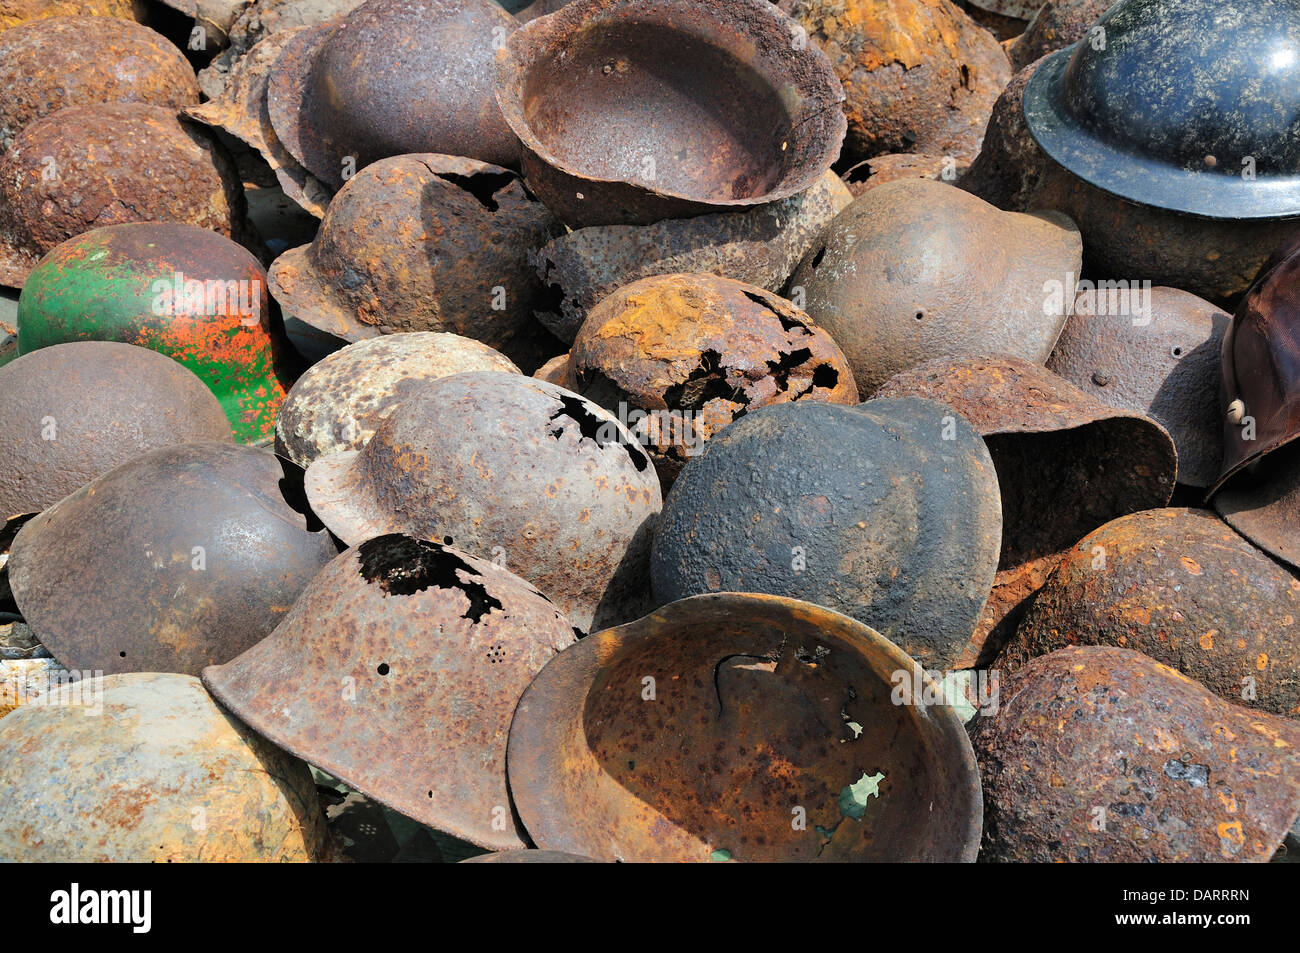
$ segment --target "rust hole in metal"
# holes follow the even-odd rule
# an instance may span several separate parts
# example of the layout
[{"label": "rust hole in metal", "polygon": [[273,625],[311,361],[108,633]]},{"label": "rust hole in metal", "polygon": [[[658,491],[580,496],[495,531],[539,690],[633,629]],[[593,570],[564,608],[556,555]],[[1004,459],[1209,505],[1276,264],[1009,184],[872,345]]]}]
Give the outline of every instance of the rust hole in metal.
[{"label": "rust hole in metal", "polygon": [[[567,417],[578,425],[581,439],[590,439],[601,448],[610,445],[622,446],[627,452],[638,472],[643,472],[649,464],[649,458],[641,448],[634,443],[622,440],[616,428],[607,427],[608,422],[593,413],[581,397],[560,394],[555,397],[561,404],[561,408],[549,418],[552,422]],[[564,430],[564,424],[547,431],[553,437],[559,440]],[[612,428],[615,436],[611,439],[610,432]]]},{"label": "rust hole in metal", "polygon": [[816,269],[822,262],[826,252],[826,246],[822,246],[814,255],[811,261],[811,268]]},{"label": "rust hole in metal", "polygon": [[779,352],[777,361],[765,361],[779,391],[786,392],[789,386],[789,376],[792,371],[806,363],[812,356],[811,350],[807,348],[801,348],[791,352]]},{"label": "rust hole in metal", "polygon": [[381,676],[387,676],[390,671],[390,666],[386,663],[381,663],[377,668],[377,673]]},{"label": "rust hole in metal", "polygon": [[806,334],[812,334],[805,323],[773,306],[770,300],[762,296],[749,291],[743,291],[744,296],[772,314],[776,316],[783,329],[787,332],[798,330]]},{"label": "rust hole in metal", "polygon": [[472,195],[477,201],[490,211],[496,212],[500,207],[494,197],[499,191],[515,181],[515,176],[511,173],[501,173],[483,172],[470,175],[466,175],[444,172],[434,172],[442,179]]},{"label": "rust hole in metal", "polygon": [[[725,370],[721,365],[721,355],[717,350],[707,349],[702,352],[699,365],[689,374],[685,380],[666,389],[664,393],[664,399],[668,407],[680,409],[701,409],[709,400],[724,399],[748,405],[750,397],[733,384],[727,381]],[[735,417],[744,414],[742,409]]]},{"label": "rust hole in metal", "polygon": [[387,595],[411,595],[432,587],[460,590],[470,602],[462,617],[476,623],[492,609],[503,609],[502,603],[490,594],[481,582],[482,576],[465,561],[439,544],[397,534],[389,534],[362,543],[357,549],[361,575],[370,583],[378,584]]}]

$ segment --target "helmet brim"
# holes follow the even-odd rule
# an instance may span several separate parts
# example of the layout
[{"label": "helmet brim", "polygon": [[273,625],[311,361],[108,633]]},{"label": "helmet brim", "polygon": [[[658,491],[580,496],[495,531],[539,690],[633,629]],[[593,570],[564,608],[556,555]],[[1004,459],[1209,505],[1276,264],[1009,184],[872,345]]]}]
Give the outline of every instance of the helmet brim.
[{"label": "helmet brim", "polygon": [[350,547],[372,538],[390,533],[405,531],[379,503],[370,490],[360,465],[361,450],[342,451],[319,458],[308,467],[303,481],[311,508],[326,526]]}]

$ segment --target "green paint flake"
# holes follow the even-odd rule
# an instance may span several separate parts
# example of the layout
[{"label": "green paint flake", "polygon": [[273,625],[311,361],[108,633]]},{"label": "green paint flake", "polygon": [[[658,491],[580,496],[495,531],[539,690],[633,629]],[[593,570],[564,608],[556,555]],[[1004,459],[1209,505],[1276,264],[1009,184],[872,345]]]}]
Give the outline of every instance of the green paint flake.
[{"label": "green paint flake", "polygon": [[731,860],[732,856],[730,851],[726,849],[718,849],[711,852],[710,859],[715,862],[726,862]]},{"label": "green paint flake", "polygon": [[840,793],[838,800],[839,811],[845,816],[860,820],[865,814],[867,801],[871,796],[879,797],[879,784],[885,777],[882,771],[870,777],[864,773],[859,780],[844,788]]}]

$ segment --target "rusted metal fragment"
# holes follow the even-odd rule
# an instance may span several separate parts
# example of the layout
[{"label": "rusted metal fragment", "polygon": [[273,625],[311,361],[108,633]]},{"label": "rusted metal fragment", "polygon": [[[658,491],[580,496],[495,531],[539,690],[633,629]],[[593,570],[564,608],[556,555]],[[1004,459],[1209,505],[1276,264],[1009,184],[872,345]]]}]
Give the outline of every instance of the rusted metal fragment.
[{"label": "rusted metal fragment", "polygon": [[1218,401],[1222,339],[1231,317],[1203,299],[1177,289],[1130,287],[1128,282],[1094,282],[1080,295],[1046,366],[1104,404],[1146,414],[1168,430],[1178,451],[1179,482],[1194,487],[1209,487],[1218,472],[1223,449]]},{"label": "rusted metal fragment", "polygon": [[[8,653],[0,656],[0,719],[25,704],[58,704],[64,688],[80,677],[80,673],[70,673],[46,653],[42,656],[15,657]],[[1,632],[7,626],[0,626]],[[13,623],[15,627],[23,623]]]},{"label": "rusted metal fragment", "polygon": [[278,139],[269,118],[267,94],[269,78],[284,47],[306,27],[279,31],[257,44],[234,67],[222,93],[207,103],[185,110],[189,117],[224,131],[258,151],[270,166],[285,194],[306,211],[319,218],[324,216],[333,191],[299,164]]},{"label": "rusted metal fragment", "polygon": [[206,669],[202,678],[215,697],[270,741],[408,817],[484,847],[499,850],[525,848],[524,835],[513,816],[506,778],[506,737],[512,713],[527,684],[549,659],[575,640],[569,621],[535,587],[495,564],[441,544],[398,534],[369,540],[339,556],[310,583],[276,631],[230,663]]},{"label": "rusted metal fragment", "polygon": [[533,373],[532,377],[572,390],[572,382],[569,372],[569,354],[565,353],[549,360]]},{"label": "rusted metal fragment", "polygon": [[9,862],[101,863],[106,862],[305,862],[325,859],[328,845],[325,819],[307,768],[239,722],[214,702],[196,677],[140,672],[78,682],[79,703],[27,704],[0,720],[0,784],[8,793],[0,802],[0,858]]},{"label": "rusted metal fragment", "polygon": [[501,116],[492,92],[493,54],[520,24],[492,0],[432,0],[417,5],[404,0],[370,0],[347,16],[308,28],[288,42],[270,77],[269,114],[278,138],[301,165],[336,190],[355,172],[380,159],[412,153],[444,153],[513,167],[519,160],[519,143]]},{"label": "rusted metal fragment", "polygon": [[1186,677],[1140,653],[1113,647],[1073,646],[1033,660],[1003,681],[997,713],[976,719],[971,731],[984,790],[986,820],[981,861],[1149,862],[1268,861],[1300,812],[1300,724],[1278,716],[1233,706]]},{"label": "rusted metal fragment", "polygon": [[1013,67],[1019,70],[1042,57],[1086,38],[1090,41],[1104,42],[1104,34],[1089,35],[1090,28],[1113,4],[1113,0],[1047,0],[1032,17],[1025,30],[1010,49],[1010,57]]},{"label": "rusted metal fragment", "polygon": [[[13,661],[32,659],[51,658],[50,654],[41,644],[29,627],[22,621],[3,621],[12,617],[5,611],[5,597],[8,593],[7,579],[3,585],[3,594],[0,594],[0,652],[0,660]],[[2,570],[8,554],[0,554],[0,568]]]},{"label": "rusted metal fragment", "polygon": [[651,536],[662,504],[659,483],[648,456],[616,417],[579,395],[533,378],[496,372],[475,372],[427,381],[396,406],[362,450],[340,452],[314,461],[305,481],[312,506],[333,532],[351,545],[384,533],[401,532],[446,543],[510,568],[546,594],[580,630],[633,618],[644,608]]},{"label": "rusted metal fragment", "polygon": [[999,352],[1041,364],[1047,360],[1073,303],[1082,250],[1079,234],[1068,221],[1004,212],[944,182],[915,179],[890,182],[869,191],[840,213],[810,250],[791,280],[791,288],[803,288],[807,313],[845,350],[860,390],[868,394],[894,375],[939,356],[956,359]]},{"label": "rusted metal fragment", "polygon": [[516,18],[522,23],[526,23],[538,18],[555,12],[573,0],[533,0],[533,2],[515,12]]},{"label": "rusted metal fragment", "polygon": [[748,0],[575,0],[549,16],[533,20],[509,37],[496,59],[496,97],[506,121],[523,144],[523,170],[530,185],[563,222],[574,228],[602,224],[646,224],[668,218],[744,208],[788,198],[811,187],[834,162],[844,136],[843,91],[825,55],[812,44],[795,40],[790,21],[771,5]]},{"label": "rusted metal fragment", "polygon": [[1030,20],[1041,5],[1039,0],[964,0],[966,7],[974,7],[985,12],[995,14],[1001,17],[1017,20],[1024,22]]},{"label": "rusted metal fragment", "polygon": [[755,409],[708,441],[682,471],[664,509],[651,560],[651,583],[659,604],[710,591],[764,592],[825,605],[873,627],[928,667],[950,667],[971,637],[995,578],[1002,525],[997,483],[989,453],[971,426],[946,404],[910,399],[871,401],[857,408],[802,402]]},{"label": "rusted metal fragment", "polygon": [[1212,498],[1213,506],[1235,530],[1277,559],[1284,561],[1294,569],[1300,570],[1300,443],[1292,442],[1270,454],[1233,479]]},{"label": "rusted metal fragment", "polygon": [[299,468],[264,451],[217,443],[193,443],[143,454],[93,481],[25,524],[13,544],[8,566],[9,581],[23,617],[54,657],[70,668],[115,673],[145,671],[196,674],[206,665],[227,661],[267,635],[284,616],[303,587],[338,551],[306,505]]},{"label": "rusted metal fragment", "polygon": [[999,96],[993,108],[980,151],[957,184],[961,188],[1004,210],[1023,212],[1031,209],[1031,199],[1044,168],[1050,162],[1030,133],[1024,118],[1023,101],[1025,88],[1042,61],[1034,61],[1018,70]]},{"label": "rusted metal fragment", "polygon": [[231,429],[220,403],[198,377],[168,357],[131,345],[99,341],[71,343],[40,349],[0,368],[0,419],[5,422],[0,441],[0,514],[37,513],[122,463],[155,449],[189,442],[232,441]]},{"label": "rusted metal fragment", "polygon": [[106,17],[70,16],[29,22],[5,31],[0,38],[0,87],[7,91],[0,103],[0,152],[7,150],[19,132],[32,122],[67,106],[123,102],[142,102],[175,109],[198,103],[199,91],[193,71],[179,50],[158,33],[131,21]]},{"label": "rusted metal fragment", "polygon": [[1032,10],[1022,16],[1011,16],[983,8],[970,0],[954,0],[952,1],[980,26],[995,37],[1004,51],[1008,53],[1016,38],[1023,33],[1027,25],[1028,18],[1032,16]]},{"label": "rusted metal fragment", "polygon": [[134,10],[131,0],[0,0],[0,31],[7,30],[24,22],[62,16],[92,16],[134,20]]},{"label": "rusted metal fragment", "polygon": [[599,863],[592,858],[559,851],[549,851],[534,849],[498,852],[480,855],[463,860],[458,863],[539,863],[544,864]]},{"label": "rusted metal fragment", "polygon": [[222,96],[243,58],[262,40],[286,31],[320,24],[337,17],[346,15],[360,5],[363,0],[256,0],[241,11],[229,29],[226,48],[205,68],[198,73],[198,82],[203,93],[209,100],[216,100]]},{"label": "rusted metal fragment", "polygon": [[984,439],[997,472],[1003,522],[998,574],[979,626],[956,664],[962,667],[978,665],[1003,645],[1017,626],[1027,598],[1042,585],[1064,550],[1091,531],[1121,515],[1166,505],[1176,482],[1177,459],[1173,441],[1163,427],[1144,415],[1109,407],[1038,365],[1008,357],[985,357],[959,361],[933,360],[895,377],[877,391],[875,398],[917,396],[943,401],[965,417]]},{"label": "rusted metal fragment", "polygon": [[95,228],[128,222],[165,221],[187,223],[228,236],[240,237],[244,213],[243,191],[229,155],[204,129],[178,120],[173,110],[137,103],[71,106],[26,126],[0,161],[0,283],[19,288],[40,258],[63,241]]},{"label": "rusted metal fragment", "polygon": [[538,319],[562,340],[571,342],[593,306],[622,286],[640,278],[672,273],[710,273],[752,284],[770,291],[779,291],[809,247],[819,238],[829,222],[853,200],[849,191],[833,172],[828,171],[813,186],[798,195],[747,211],[708,214],[686,219],[668,219],[644,226],[624,225],[594,226],[569,232],[548,242],[535,256],[540,276],[557,299],[551,308],[538,311]]},{"label": "rusted metal fragment", "polygon": [[1190,677],[1232,703],[1284,715],[1300,716],[1300,580],[1257,550],[1211,512],[1192,509],[1160,509],[1136,513],[1108,523],[1072,547],[1027,610],[1023,621],[994,664],[1004,675],[1016,671],[1029,660],[1067,645],[1111,645],[1140,651]]},{"label": "rusted metal fragment", "polygon": [[856,405],[859,396],[846,358],[832,339],[789,302],[752,285],[706,274],[679,274],[646,278],[629,284],[601,301],[593,310],[574,341],[567,372],[571,388],[625,419],[633,435],[648,449],[665,494],[686,462],[713,434],[754,408],[799,400]]},{"label": "rusted metal fragment", "polygon": [[883,155],[861,161],[845,171],[842,178],[851,193],[855,198],[874,188],[889,182],[908,179],[941,179],[947,182],[956,181],[968,168],[968,164],[959,164],[953,157],[910,153]]},{"label": "rusted metal fragment", "polygon": [[997,40],[948,0],[796,0],[788,11],[809,40],[826,52],[845,90],[848,127],[842,157],[854,161],[890,153],[914,152],[953,157],[967,163],[976,155],[993,104],[1013,72]]},{"label": "rusted metal fragment", "polygon": [[271,291],[285,312],[312,327],[350,342],[394,332],[451,331],[496,347],[521,365],[535,350],[539,329],[531,311],[542,293],[541,283],[527,263],[528,256],[557,233],[560,227],[545,208],[527,193],[517,175],[501,167],[454,156],[419,154],[379,160],[351,179],[332,201],[314,243],[281,254],[270,269]]},{"label": "rusted metal fragment", "polygon": [[165,5],[193,19],[195,27],[203,30],[204,48],[224,47],[228,41],[229,33],[238,17],[249,7],[253,0],[159,0]]},{"label": "rusted metal fragment", "polygon": [[403,400],[426,381],[472,371],[521,372],[502,354],[479,342],[452,334],[432,332],[416,332],[381,336],[346,346],[307,370],[290,391],[276,420],[275,451],[305,468],[319,457],[344,450],[361,450],[383,420]]},{"label": "rusted metal fragment", "polygon": [[938,691],[914,661],[874,630],[835,612],[793,599],[721,592],[676,602],[636,622],[590,636],[555,656],[526,690],[511,726],[508,754],[510,785],[522,821],[537,846],[609,861],[973,861],[981,824],[981,796],[969,742],[952,707],[924,707],[925,696]]}]

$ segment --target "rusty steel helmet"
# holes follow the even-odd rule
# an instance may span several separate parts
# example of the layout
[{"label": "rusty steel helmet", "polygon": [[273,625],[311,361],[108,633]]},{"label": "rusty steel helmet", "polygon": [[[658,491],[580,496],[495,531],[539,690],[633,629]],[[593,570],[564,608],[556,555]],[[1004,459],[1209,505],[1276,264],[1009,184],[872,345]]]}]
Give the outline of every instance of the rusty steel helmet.
[{"label": "rusty steel helmet", "polygon": [[79,15],[131,20],[135,17],[132,0],[0,0],[0,31],[4,31],[26,22],[53,17]]},{"label": "rusty steel helmet", "polygon": [[825,605],[868,624],[928,667],[946,666],[970,638],[995,578],[1002,523],[995,472],[984,443],[961,416],[936,401],[904,399],[872,402],[857,408],[814,403],[779,404],[754,410],[712,438],[686,465],[670,494],[657,532],[651,563],[652,592],[660,604],[703,593],[722,591],[763,592]]},{"label": "rusty steel helmet", "polygon": [[294,359],[279,318],[269,307],[266,273],[252,253],[222,235],[197,227],[174,223],[135,223],[95,229],[59,245],[31,272],[18,303],[18,352],[25,355],[50,345],[79,340],[110,340],[137,345],[166,355],[192,370],[216,394],[239,441],[257,442],[271,437],[277,412],[294,377]]},{"label": "rusty steel helmet", "polygon": [[1091,185],[1128,202],[1211,219],[1264,219],[1300,216],[1300,69],[1300,5],[1294,0],[1121,0],[1097,21],[1099,43],[1087,38],[1050,56],[1029,82],[1024,102],[1029,129],[1041,147],[1060,166]]},{"label": "rusty steel helmet", "polygon": [[791,278],[792,287],[804,289],[807,313],[832,336],[848,356],[859,388],[867,394],[896,374],[936,357],[962,358],[987,353],[1003,353],[1040,364],[1048,358],[1074,301],[1074,284],[1080,269],[1082,244],[1077,230],[1067,221],[1001,211],[974,196],[943,182],[914,179],[885,183],[858,198],[836,218]]},{"label": "rusty steel helmet", "polygon": [[796,0],[781,5],[802,29],[807,41],[824,49],[845,89],[848,130],[841,159],[856,161],[888,153],[929,153],[969,161],[977,154],[992,105],[1013,74],[1008,59],[996,38],[947,0]]},{"label": "rusty steel helmet", "polygon": [[512,714],[527,684],[549,659],[574,641],[574,631],[559,610],[530,584],[497,565],[434,542],[393,534],[370,539],[339,556],[308,585],[286,618],[271,635],[229,663],[205,669],[202,679],[218,700],[270,741],[406,816],[477,845],[497,850],[525,848],[525,839],[513,816],[506,778],[506,740]]},{"label": "rusty steel helmet", "polygon": [[711,273],[779,292],[808,248],[816,241],[834,216],[853,200],[849,190],[833,171],[827,171],[813,186],[789,198],[741,212],[712,213],[683,219],[669,219],[636,228],[619,225],[585,227],[552,239],[537,252],[536,265],[544,284],[558,296],[536,312],[538,320],[561,340],[571,343],[591,309],[602,299],[635,280],[662,274]]},{"label": "rusty steel helmet", "polygon": [[113,673],[147,671],[196,674],[206,665],[227,661],[270,633],[308,582],[338,551],[307,506],[300,468],[263,450],[218,443],[191,443],[145,453],[94,480],[24,525],[13,544],[8,565],[9,581],[21,615],[54,657],[71,669]]},{"label": "rusty steel helmet", "polygon": [[1033,15],[1024,31],[1007,50],[1014,69],[1020,70],[1048,54],[1085,39],[1091,42],[1092,37],[1099,37],[1101,33],[1090,33],[1095,22],[1113,5],[1114,0],[1046,0]]},{"label": "rusty steel helmet", "polygon": [[769,595],[718,593],[678,601],[638,621],[589,636],[552,658],[524,693],[510,729],[507,766],[518,814],[536,846],[611,861],[974,861],[981,827],[981,794],[974,759],[960,718],[918,664],[887,639],[858,621],[817,605]]},{"label": "rusty steel helmet", "polygon": [[651,535],[662,504],[659,482],[648,457],[624,425],[593,402],[560,387],[518,374],[471,372],[426,382],[399,402],[363,449],[318,458],[308,469],[305,487],[314,510],[332,531],[350,545],[385,533],[402,532],[456,546],[479,557],[496,559],[544,592],[581,631],[633,618],[642,610]]},{"label": "rusty steel helmet", "polygon": [[145,349],[112,342],[76,342],[41,349],[0,368],[0,419],[6,422],[0,437],[0,517],[39,512],[126,461],[155,449],[189,442],[232,441],[230,426],[216,398],[193,373],[168,358]]},{"label": "rusty steel helmet", "polygon": [[132,673],[83,680],[57,689],[69,703],[25,704],[0,720],[0,785],[7,793],[0,801],[0,861],[78,863],[128,862],[305,862],[325,859],[329,847],[325,818],[307,767],[257,735],[214,702],[197,678],[178,674]]},{"label": "rusty steel helmet", "polygon": [[500,353],[477,341],[449,333],[415,332],[391,334],[358,342],[333,353],[307,370],[289,392],[276,420],[275,451],[303,468],[322,456],[345,450],[359,450],[368,442],[381,422],[403,399],[426,381],[470,371],[494,371],[519,374],[519,369]]},{"label": "rusty steel helmet", "polygon": [[493,53],[520,24],[492,0],[368,0],[346,16],[307,28],[286,46],[270,76],[269,115],[277,137],[301,165],[330,186],[338,190],[353,173],[383,158],[414,153],[437,153],[466,157],[500,165],[517,165],[520,144],[502,118],[492,93]]},{"label": "rusty steel helmet", "polygon": [[93,228],[131,222],[179,221],[228,236],[241,233],[245,199],[233,162],[220,144],[199,126],[179,120],[174,110],[140,102],[68,107],[27,125],[0,160],[0,284],[20,288],[41,257],[63,242]]},{"label": "rusty steel helmet", "polygon": [[503,168],[469,159],[429,154],[382,159],[359,173],[333,198],[314,243],[284,252],[271,267],[272,292],[288,316],[348,342],[398,331],[451,331],[505,350],[528,341],[536,325],[531,308],[544,291],[526,256],[555,235],[558,225],[543,206],[528,194],[516,175]]},{"label": "rusty steel helmet", "polygon": [[1148,415],[1168,430],[1177,448],[1179,483],[1200,488],[1209,486],[1217,474],[1222,454],[1221,422],[1217,411],[1222,339],[1230,318],[1209,302],[1176,288],[1130,288],[1128,282],[1084,282],[1087,288],[1080,294],[1046,367],[1104,404]]},{"label": "rusty steel helmet", "polygon": [[1024,89],[1042,61],[1035,61],[1019,69],[999,95],[993,107],[979,153],[954,185],[1003,210],[1022,212],[1045,207],[1032,201],[1045,164],[1049,161],[1028,131],[1025,121],[1023,107]]},{"label": "rusty steel helmet", "polygon": [[1177,460],[1174,443],[1162,426],[1144,415],[1105,405],[1039,365],[1008,357],[980,357],[959,361],[931,360],[892,379],[876,393],[876,398],[913,396],[940,400],[964,416],[984,439],[997,473],[1003,521],[998,573],[988,602],[968,649],[958,657],[962,667],[978,664],[1005,642],[1019,620],[1025,599],[1039,588],[1065,549],[1096,528],[1126,513],[1163,506],[1170,500],[1176,482]]},{"label": "rusty steel helmet", "polygon": [[133,21],[101,17],[65,16],[28,22],[3,32],[0,38],[0,87],[8,92],[0,103],[0,153],[7,149],[20,131],[30,123],[67,106],[121,102],[145,102],[175,110],[199,102],[199,89],[193,70],[179,49],[158,33]]},{"label": "rusty steel helmet", "polygon": [[766,405],[803,400],[856,405],[859,395],[846,359],[834,341],[788,301],[752,285],[707,274],[676,274],[645,278],[625,286],[598,303],[578,333],[570,357],[567,386],[626,419],[630,430],[647,447],[666,493],[688,458],[711,436],[750,410]]},{"label": "rusty steel helmet", "polygon": [[1031,603],[1011,642],[1002,651],[994,666],[1004,674],[1014,672],[1031,659],[1070,644],[1109,645],[1138,650],[1196,680],[1231,703],[1284,715],[1300,715],[1300,642],[1291,631],[1300,615],[1300,579],[1253,547],[1211,512],[1193,509],[1156,509],[1123,516],[1088,535],[1069,551]]},{"label": "rusty steel helmet", "polygon": [[997,712],[974,720],[971,732],[983,786],[986,824],[980,860],[1044,862],[1151,862],[1268,861],[1300,813],[1300,723],[1227,703],[1190,679],[1136,651],[1112,647],[1071,646],[1033,660],[1000,682]]},{"label": "rusty steel helmet", "polygon": [[577,0],[513,33],[497,54],[496,97],[507,123],[523,143],[522,167],[530,185],[566,225],[647,224],[666,218],[738,210],[787,198],[812,186],[834,162],[844,136],[843,91],[825,55],[814,44],[800,42],[793,23],[772,5],[758,0]]}]

